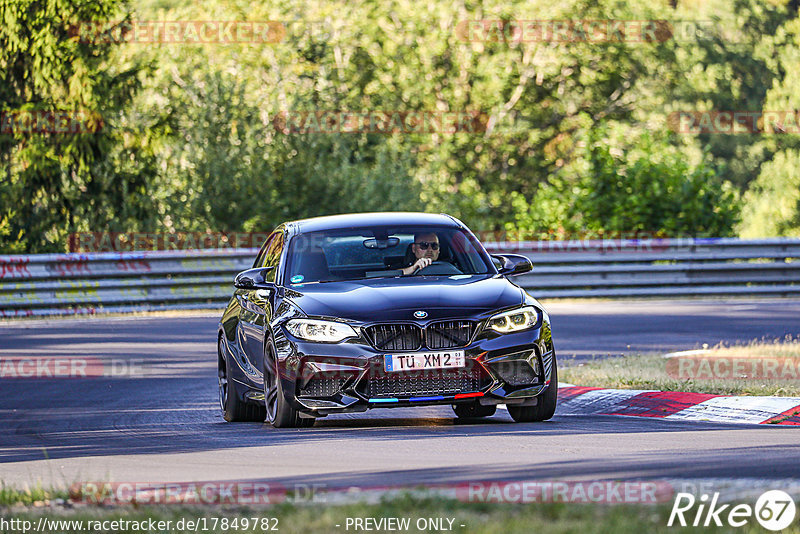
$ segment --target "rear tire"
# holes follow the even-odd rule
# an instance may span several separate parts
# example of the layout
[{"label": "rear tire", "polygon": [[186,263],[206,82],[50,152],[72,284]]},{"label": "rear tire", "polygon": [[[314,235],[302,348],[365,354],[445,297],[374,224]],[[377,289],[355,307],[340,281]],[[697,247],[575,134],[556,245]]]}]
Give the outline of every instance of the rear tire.
[{"label": "rear tire", "polygon": [[462,404],[456,404],[452,405],[455,415],[459,418],[474,418],[489,417],[494,415],[496,411],[496,405],[482,405],[476,401]]},{"label": "rear tire", "polygon": [[265,354],[264,363],[265,367],[263,375],[264,379],[264,390],[266,417],[266,421],[276,428],[289,428],[311,426],[315,420],[311,419],[310,425],[300,418],[297,411],[290,406],[285,396],[279,374],[275,349],[271,342],[268,342]]},{"label": "rear tire", "polygon": [[221,336],[218,340],[218,377],[220,406],[224,420],[228,422],[263,422],[267,413],[264,407],[258,404],[248,403],[242,400],[241,391],[242,386],[229,377],[230,363],[223,345]]},{"label": "rear tire", "polygon": [[509,413],[515,422],[538,422],[548,420],[552,418],[556,409],[558,393],[558,379],[556,358],[554,353],[553,358],[550,383],[544,394],[539,396],[537,405],[533,406],[518,406],[508,405],[507,408]]}]

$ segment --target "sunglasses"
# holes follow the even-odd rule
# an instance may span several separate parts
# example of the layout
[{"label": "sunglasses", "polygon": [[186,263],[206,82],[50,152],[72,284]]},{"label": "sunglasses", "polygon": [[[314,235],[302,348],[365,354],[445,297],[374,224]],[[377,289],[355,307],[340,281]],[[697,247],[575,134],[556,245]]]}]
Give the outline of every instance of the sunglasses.
[{"label": "sunglasses", "polygon": [[418,242],[415,242],[415,246],[416,245],[422,250],[426,250],[430,247],[434,251],[439,249],[439,243],[437,242],[431,242],[422,241]]}]

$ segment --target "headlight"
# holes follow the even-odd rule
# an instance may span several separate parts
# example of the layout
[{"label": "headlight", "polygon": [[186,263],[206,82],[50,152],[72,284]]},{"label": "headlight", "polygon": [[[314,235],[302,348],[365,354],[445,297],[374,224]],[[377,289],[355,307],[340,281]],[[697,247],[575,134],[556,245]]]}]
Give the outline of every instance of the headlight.
[{"label": "headlight", "polygon": [[507,333],[525,330],[536,326],[539,321],[540,312],[537,308],[530,306],[520,308],[504,312],[496,315],[490,318],[487,323],[487,327],[500,333]]},{"label": "headlight", "polygon": [[352,327],[346,324],[337,322],[320,320],[306,319],[292,319],[286,323],[287,330],[293,335],[298,338],[310,341],[335,343],[350,337],[355,337],[358,335]]}]

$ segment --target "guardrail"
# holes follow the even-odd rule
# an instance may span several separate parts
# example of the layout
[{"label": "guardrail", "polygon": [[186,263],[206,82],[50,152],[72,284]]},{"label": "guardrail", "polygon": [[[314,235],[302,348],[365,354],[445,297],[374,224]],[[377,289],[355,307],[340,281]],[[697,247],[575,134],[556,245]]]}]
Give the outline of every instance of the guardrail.
[{"label": "guardrail", "polygon": [[518,277],[517,282],[539,298],[625,297],[735,295],[800,295],[800,239],[786,238],[743,240],[732,238],[688,238],[684,239],[662,239],[555,242],[487,243],[488,252],[514,252],[528,256],[535,266],[531,274]]},{"label": "guardrail", "polygon": [[[800,295],[800,239],[781,238],[756,240],[743,240],[728,238],[687,238],[578,241],[498,242],[485,244],[490,253],[508,252],[526,255],[534,264],[534,272],[516,278],[517,282],[539,298],[629,297],[735,295]],[[232,277],[252,265],[257,249],[208,250],[0,256],[0,317],[127,312],[172,309],[203,309],[223,307],[232,293]]]}]

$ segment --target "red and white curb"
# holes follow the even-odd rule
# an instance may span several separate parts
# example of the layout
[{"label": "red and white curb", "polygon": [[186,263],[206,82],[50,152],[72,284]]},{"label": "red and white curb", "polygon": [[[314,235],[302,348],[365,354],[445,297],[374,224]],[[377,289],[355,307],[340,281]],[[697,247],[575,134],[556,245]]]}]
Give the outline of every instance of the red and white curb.
[{"label": "red and white curb", "polygon": [[701,421],[728,423],[793,425],[800,425],[800,397],[768,397],[730,396],[680,392],[668,392],[648,390],[624,390],[574,386],[562,384],[559,388],[559,400],[556,415],[614,415],[659,418],[672,420]]}]

